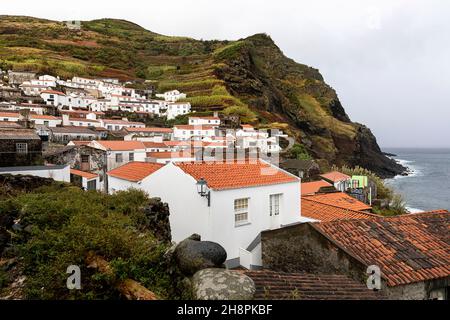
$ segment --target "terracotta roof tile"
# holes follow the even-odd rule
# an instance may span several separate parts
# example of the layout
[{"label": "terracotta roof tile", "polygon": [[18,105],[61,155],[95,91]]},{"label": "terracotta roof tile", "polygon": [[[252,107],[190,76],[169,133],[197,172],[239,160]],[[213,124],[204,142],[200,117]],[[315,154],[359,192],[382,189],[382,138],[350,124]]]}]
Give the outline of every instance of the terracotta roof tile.
[{"label": "terracotta roof tile", "polygon": [[332,186],[331,184],[325,181],[321,180],[319,181],[318,181],[303,183],[301,185],[301,194],[304,195],[314,194],[318,192],[319,192],[320,188],[324,187],[328,187]]},{"label": "terracotta roof tile", "polygon": [[320,203],[351,210],[360,211],[371,210],[372,208],[364,203],[356,199],[345,193],[341,192],[336,192],[332,193],[319,194],[306,196],[303,197],[313,201]]},{"label": "terracotta roof tile", "polygon": [[105,148],[114,151],[129,151],[136,150],[145,149],[145,147],[143,143],[139,141],[120,141],[122,140],[114,141],[110,140],[112,141],[100,140],[102,141],[96,141],[97,143],[101,145]]},{"label": "terracotta roof tile", "polygon": [[302,197],[301,202],[301,214],[302,216],[325,222],[338,220],[359,219],[366,219],[376,217],[376,215],[370,214],[363,212],[342,208],[310,200],[309,197]]},{"label": "terracotta roof tile", "polygon": [[186,173],[190,175],[197,180],[204,178],[207,182],[209,187],[215,190],[231,189],[247,187],[295,182],[299,182],[299,179],[291,175],[280,169],[261,161],[248,161],[242,162],[236,161],[234,162],[203,162],[179,163],[175,164]]},{"label": "terracotta roof tile", "polygon": [[99,175],[88,172],[86,172],[74,169],[70,169],[70,173],[74,175],[80,176],[89,179],[93,179],[97,177]]},{"label": "terracotta roof tile", "polygon": [[128,132],[147,132],[164,133],[171,133],[173,132],[172,128],[168,128],[152,127],[146,127],[144,128],[126,128],[124,129]]},{"label": "terracotta roof tile", "polygon": [[164,159],[183,158],[187,158],[189,159],[194,158],[193,154],[190,152],[148,152],[147,155],[147,157],[159,159]]},{"label": "terracotta roof tile", "polygon": [[344,275],[332,275],[301,273],[289,273],[277,272],[265,270],[259,271],[241,271],[254,281],[256,288],[255,299],[258,300],[268,299],[273,300],[375,300],[386,299],[381,292],[375,292],[369,289],[364,285]]},{"label": "terracotta roof tile", "polygon": [[350,179],[351,179],[351,177],[340,172],[334,171],[332,172],[326,173],[321,175],[321,177],[329,181],[335,182],[344,181]]},{"label": "terracotta roof tile", "polygon": [[140,181],[152,174],[165,165],[155,163],[145,162],[130,162],[122,166],[112,170],[107,173],[110,176],[134,182]]},{"label": "terracotta roof tile", "polygon": [[324,234],[337,245],[345,250],[350,254],[368,265],[374,264],[380,267],[383,275],[386,279],[388,286],[395,286],[427,280],[450,277],[450,212],[443,210],[430,212],[417,214],[410,214],[394,217],[336,221],[310,224],[316,229]]}]

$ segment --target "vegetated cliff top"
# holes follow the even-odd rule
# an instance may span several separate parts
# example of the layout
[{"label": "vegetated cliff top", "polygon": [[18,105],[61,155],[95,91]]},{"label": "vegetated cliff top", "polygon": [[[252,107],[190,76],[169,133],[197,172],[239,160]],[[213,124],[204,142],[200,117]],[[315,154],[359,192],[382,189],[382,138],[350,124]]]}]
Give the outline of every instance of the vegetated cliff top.
[{"label": "vegetated cliff top", "polygon": [[400,173],[405,169],[383,155],[371,131],[363,125],[351,122],[333,89],[327,85],[318,70],[287,58],[267,34],[257,34],[237,41],[197,40],[185,37],[170,37],[151,32],[133,23],[124,20],[104,19],[82,22],[82,31],[71,31],[61,22],[26,17],[0,16],[0,69],[28,70],[67,77],[76,75],[83,76],[115,77],[123,80],[140,78],[153,81],[159,91],[178,89],[188,94],[188,99],[195,110],[222,110],[227,107],[238,106],[244,110],[250,109],[255,115],[247,117],[261,128],[281,128],[297,138],[314,158],[327,160],[329,164],[360,166],[370,169],[383,177],[389,177]]}]

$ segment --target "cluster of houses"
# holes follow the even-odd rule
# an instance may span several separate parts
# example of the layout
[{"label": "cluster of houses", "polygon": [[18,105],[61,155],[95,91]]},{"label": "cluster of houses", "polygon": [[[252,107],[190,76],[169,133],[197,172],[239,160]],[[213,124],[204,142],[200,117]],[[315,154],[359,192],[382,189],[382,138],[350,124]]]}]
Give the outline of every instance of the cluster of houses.
[{"label": "cluster of houses", "polygon": [[[349,176],[339,172],[321,173],[319,181],[302,183],[302,175],[285,170],[256,153],[245,152],[252,148],[276,153],[280,151],[278,140],[283,133],[266,133],[248,125],[238,125],[237,130],[229,131],[219,116],[190,117],[187,125],[176,125],[172,128],[150,128],[123,120],[105,119],[101,109],[80,110],[73,107],[61,112],[60,124],[50,125],[51,119],[39,119],[39,113],[29,113],[26,118],[7,116],[16,121],[3,121],[12,127],[0,127],[0,149],[14,161],[15,167],[0,167],[0,174],[28,174],[48,177],[72,183],[86,190],[114,193],[134,188],[144,191],[151,197],[158,197],[170,207],[170,224],[173,240],[179,242],[193,234],[199,234],[202,239],[219,243],[227,252],[226,266],[230,269],[240,269],[254,279],[259,294],[264,297],[287,298],[295,292],[299,299],[311,297],[394,299],[450,299],[450,252],[449,231],[450,213],[445,210],[389,217],[383,217],[372,213],[372,201],[376,196],[376,187],[364,176]],[[20,122],[34,120],[37,126],[41,124],[54,134],[59,134],[64,146],[39,155],[39,145],[41,140],[34,129],[20,127]],[[123,132],[121,140],[102,140],[100,136],[74,138],[66,129],[72,127],[84,128],[89,131],[91,127]],[[109,99],[114,101],[116,82],[75,79],[64,82],[64,87],[77,86],[88,90],[111,89]],[[373,286],[365,287],[369,271],[375,267],[381,270],[377,295],[372,295]],[[171,103],[183,97],[178,92],[164,93],[164,102]],[[45,88],[39,93],[60,107],[59,95],[50,95]],[[29,82],[34,85],[46,85],[52,78],[38,78],[41,82]],[[243,157],[226,157],[240,151],[244,151]],[[38,162],[38,156],[43,157],[44,164],[30,165],[34,161]],[[136,93],[130,90],[129,99],[137,99]],[[327,285],[329,280],[336,285]]]}]

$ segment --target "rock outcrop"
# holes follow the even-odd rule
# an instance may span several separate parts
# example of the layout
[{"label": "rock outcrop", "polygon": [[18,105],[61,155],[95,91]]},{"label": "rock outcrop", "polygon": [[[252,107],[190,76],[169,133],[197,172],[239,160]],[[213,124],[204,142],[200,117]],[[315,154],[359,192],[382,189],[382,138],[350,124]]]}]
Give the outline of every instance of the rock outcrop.
[{"label": "rock outcrop", "polygon": [[249,300],[253,299],[256,290],[255,285],[252,279],[244,274],[239,272],[222,269],[209,268],[197,272],[192,278],[194,298],[200,300]]},{"label": "rock outcrop", "polygon": [[227,253],[223,247],[216,243],[208,241],[201,241],[199,235],[194,235],[179,243],[175,248],[173,256],[181,272],[187,276],[190,276],[194,274],[198,271],[207,268],[222,267],[227,257]]}]

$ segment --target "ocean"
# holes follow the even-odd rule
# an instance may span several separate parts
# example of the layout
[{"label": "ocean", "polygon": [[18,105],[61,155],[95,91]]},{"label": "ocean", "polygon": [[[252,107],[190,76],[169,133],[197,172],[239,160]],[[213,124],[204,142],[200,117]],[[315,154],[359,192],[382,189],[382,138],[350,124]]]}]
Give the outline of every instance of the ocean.
[{"label": "ocean", "polygon": [[383,148],[384,152],[395,154],[393,158],[401,164],[409,168],[412,172],[407,176],[398,176],[392,179],[386,179],[387,184],[393,188],[397,193],[401,194],[406,202],[406,205],[411,212],[416,212],[440,209],[446,209],[450,210],[450,149],[423,149],[401,148]]}]

